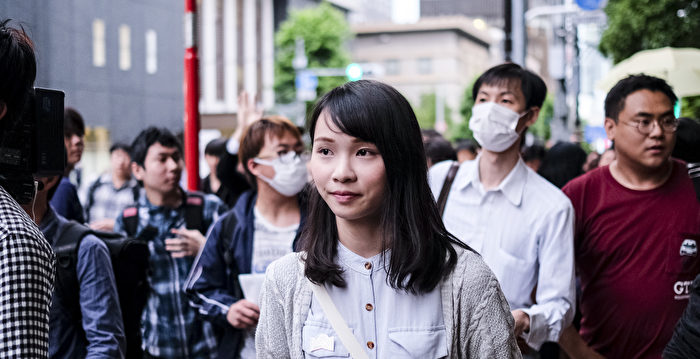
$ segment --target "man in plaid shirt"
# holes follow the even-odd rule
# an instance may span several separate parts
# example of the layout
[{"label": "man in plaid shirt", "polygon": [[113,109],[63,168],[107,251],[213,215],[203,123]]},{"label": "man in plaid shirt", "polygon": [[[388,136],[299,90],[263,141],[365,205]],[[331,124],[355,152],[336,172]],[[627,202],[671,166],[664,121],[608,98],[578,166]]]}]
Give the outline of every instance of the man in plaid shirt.
[{"label": "man in plaid shirt", "polygon": [[114,230],[120,232],[130,231],[126,221],[136,216],[138,223],[134,235],[148,242],[150,253],[149,294],[142,318],[143,349],[147,358],[213,358],[217,342],[211,324],[196,317],[195,310],[189,306],[183,287],[194,260],[205,240],[203,233],[196,229],[185,229],[185,212],[192,199],[200,201],[202,212],[202,228],[209,228],[226,208],[216,196],[192,197],[179,187],[183,161],[181,145],[175,136],[166,129],[151,127],[139,133],[132,145],[132,170],[136,178],[143,183],[145,195],[140,197],[137,206],[125,209],[115,222]]},{"label": "man in plaid shirt", "polygon": [[[53,289],[54,273],[54,254],[50,245],[33,222],[5,189],[8,179],[0,166],[0,244],[0,358],[48,358],[48,334],[49,308]],[[36,74],[36,62],[32,43],[25,32],[6,26],[9,20],[0,21],[0,143],[4,142],[7,130],[16,126],[31,92]]]},{"label": "man in plaid shirt", "polygon": [[132,178],[131,167],[131,161],[128,144],[116,143],[110,147],[110,172],[103,174],[91,183],[82,202],[85,203],[86,221],[92,229],[106,231],[112,231],[116,219],[124,208],[138,201],[140,188],[136,180]]}]

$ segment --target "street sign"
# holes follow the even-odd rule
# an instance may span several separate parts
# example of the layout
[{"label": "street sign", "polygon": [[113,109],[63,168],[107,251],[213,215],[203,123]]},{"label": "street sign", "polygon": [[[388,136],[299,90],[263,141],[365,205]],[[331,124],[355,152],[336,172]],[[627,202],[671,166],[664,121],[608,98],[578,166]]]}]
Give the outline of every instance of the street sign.
[{"label": "street sign", "polygon": [[316,99],[316,89],[318,85],[318,78],[312,71],[306,70],[298,71],[295,80],[296,93],[298,101],[312,101]]},{"label": "street sign", "polygon": [[602,7],[606,1],[607,0],[576,0],[576,3],[581,9],[589,11],[596,10]]}]

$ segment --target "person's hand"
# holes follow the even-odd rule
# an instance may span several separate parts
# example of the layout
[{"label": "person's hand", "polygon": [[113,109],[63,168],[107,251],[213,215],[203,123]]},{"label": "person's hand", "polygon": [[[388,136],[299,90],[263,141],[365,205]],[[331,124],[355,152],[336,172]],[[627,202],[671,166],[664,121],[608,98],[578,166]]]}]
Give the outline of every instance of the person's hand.
[{"label": "person's hand", "polygon": [[254,327],[258,323],[260,309],[257,305],[245,299],[241,299],[229,307],[226,317],[227,321],[234,327],[238,329],[246,329]]},{"label": "person's hand", "polygon": [[89,227],[94,230],[105,231],[109,232],[113,231],[115,220],[113,219],[103,219],[101,220],[93,221],[93,222],[89,224]]},{"label": "person's hand", "polygon": [[252,123],[262,118],[263,114],[263,109],[257,106],[256,96],[250,96],[247,91],[242,91],[238,96],[237,119],[238,121],[236,129],[232,137],[240,141],[244,130]]},{"label": "person's hand", "polygon": [[180,229],[175,228],[170,231],[178,237],[165,240],[165,249],[171,252],[171,256],[174,258],[180,258],[188,256],[194,256],[198,254],[199,250],[205,242],[205,238],[198,230]]},{"label": "person's hand", "polygon": [[516,337],[520,337],[524,332],[529,332],[530,326],[530,320],[529,315],[522,310],[519,309],[511,311],[514,318],[515,322],[514,332]]},{"label": "person's hand", "polygon": [[559,345],[570,358],[575,359],[604,359],[606,358],[587,345],[587,344],[580,336],[577,330],[572,326],[570,326],[562,331],[559,341]]}]

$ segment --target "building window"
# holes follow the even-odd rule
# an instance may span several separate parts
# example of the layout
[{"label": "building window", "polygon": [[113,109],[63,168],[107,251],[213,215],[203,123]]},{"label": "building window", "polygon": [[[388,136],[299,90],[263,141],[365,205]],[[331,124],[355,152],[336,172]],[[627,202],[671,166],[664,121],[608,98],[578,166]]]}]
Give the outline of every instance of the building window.
[{"label": "building window", "polygon": [[125,71],[129,70],[131,67],[130,34],[130,30],[129,26],[125,25],[121,25],[119,28],[119,69]]},{"label": "building window", "polygon": [[388,75],[397,75],[400,73],[400,69],[399,62],[397,59],[390,59],[385,61],[385,74]]},{"label": "building window", "polygon": [[418,65],[418,73],[421,74],[428,74],[432,73],[432,59],[430,58],[419,58],[417,63]]},{"label": "building window", "polygon": [[146,64],[146,72],[149,74],[155,74],[157,71],[157,35],[155,30],[150,29],[145,32],[145,43],[146,47],[145,52]]},{"label": "building window", "polygon": [[96,67],[104,67],[106,63],[106,56],[105,33],[105,22],[101,19],[95,19],[92,24],[93,46],[93,65]]}]

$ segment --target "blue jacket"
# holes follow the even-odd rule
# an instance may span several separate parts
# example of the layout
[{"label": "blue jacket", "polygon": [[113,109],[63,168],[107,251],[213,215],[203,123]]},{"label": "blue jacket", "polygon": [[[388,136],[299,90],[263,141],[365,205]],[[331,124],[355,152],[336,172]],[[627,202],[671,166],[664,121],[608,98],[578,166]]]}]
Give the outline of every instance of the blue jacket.
[{"label": "blue jacket", "polygon": [[[231,326],[226,319],[228,308],[243,297],[237,275],[251,273],[254,231],[254,208],[257,196],[255,192],[249,191],[242,194],[234,207],[223,215],[216,223],[212,229],[202,252],[196,261],[186,284],[186,290],[190,299],[190,305],[194,307],[201,316],[215,324],[220,333],[219,348],[219,357],[232,357],[232,353],[239,353],[243,332]],[[300,194],[300,223],[293,244],[294,251],[298,250],[298,241],[306,219],[306,210],[304,200]],[[225,224],[229,216],[235,216],[236,224],[233,233],[223,233]],[[228,254],[232,259],[231,268],[227,268],[224,249],[228,247]]]},{"label": "blue jacket", "polygon": [[[79,301],[82,321],[80,325],[71,317],[68,304],[60,289],[55,288],[49,315],[49,358],[122,358],[125,354],[126,345],[119,299],[108,248],[103,241],[92,235],[86,235],[80,243],[76,268],[80,289]],[[51,209],[48,209],[39,227],[47,239],[54,246],[58,239],[58,235],[64,231],[69,222]]]}]

